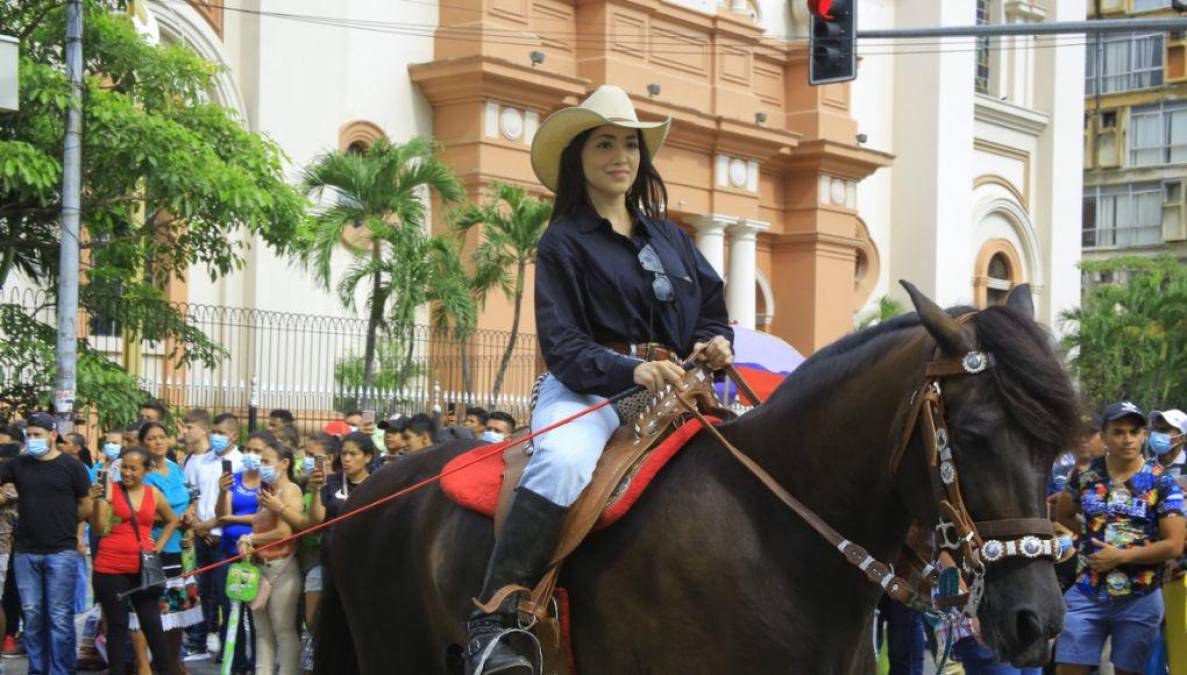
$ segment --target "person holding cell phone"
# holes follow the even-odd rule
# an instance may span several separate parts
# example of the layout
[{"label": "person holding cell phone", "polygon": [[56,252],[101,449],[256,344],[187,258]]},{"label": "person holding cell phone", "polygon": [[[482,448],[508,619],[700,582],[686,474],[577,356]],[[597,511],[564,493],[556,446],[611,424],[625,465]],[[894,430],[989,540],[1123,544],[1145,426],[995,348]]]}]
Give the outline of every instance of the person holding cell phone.
[{"label": "person holding cell phone", "polygon": [[[157,672],[172,672],[172,661],[162,628],[159,602],[161,593],[160,588],[140,588],[141,556],[142,551],[162,552],[178,525],[178,519],[165,496],[156,488],[144,482],[145,475],[153,468],[153,460],[143,447],[126,449],[121,457],[119,481],[113,485],[98,482],[91,486],[89,494],[95,505],[90,517],[91,527],[100,537],[94,563],[93,582],[96,598],[102,606],[107,625],[107,644],[115,646],[124,645],[129,627],[129,602],[134,610],[152,655],[152,671]],[[109,672],[124,673],[125,651],[121,648],[108,649]],[[157,538],[150,537],[156,519],[163,523]]]},{"label": "person holding cell phone", "polygon": [[[313,502],[324,483],[340,450],[340,442],[337,437],[321,432],[317,432],[306,437],[302,444],[302,452],[299,457],[302,473],[307,479],[303,486],[302,509],[285,508],[282,498],[274,492],[262,492],[260,498],[261,504],[277,513],[293,532],[303,531],[311,525],[309,514]],[[299,539],[297,553],[299,567],[303,581],[306,631],[301,636],[301,662],[303,672],[313,672],[313,650],[312,635],[322,589],[323,569],[321,561],[321,550],[322,538],[320,534],[313,534]]]},{"label": "person holding cell phone", "polygon": [[280,673],[295,673],[299,670],[300,646],[296,628],[297,609],[302,581],[296,557],[296,541],[287,540],[293,530],[282,516],[289,511],[299,513],[302,509],[301,490],[294,480],[294,453],[292,448],[274,438],[265,442],[261,450],[259,507],[252,519],[250,532],[239,539],[238,552],[253,559],[259,565],[262,578],[271,587],[264,598],[256,598],[263,606],[251,605],[256,632],[255,645],[256,672],[261,675],[273,675],[278,664]]},{"label": "person holding cell phone", "polygon": [[[219,483],[220,497],[215,508],[215,516],[222,530],[220,541],[220,555],[222,559],[239,554],[238,540],[251,533],[251,524],[259,508],[261,454],[264,448],[275,440],[270,432],[257,432],[250,435],[241,455],[241,471],[237,471],[233,463],[222,459]],[[255,670],[254,649],[248,649],[247,634],[256,632],[247,607],[242,607],[232,666],[232,672],[249,672]],[[226,627],[228,622],[224,619],[220,629],[221,644],[227,644]],[[219,583],[225,584],[225,571],[220,577]]]},{"label": "person holding cell phone", "polygon": [[[341,468],[340,472],[327,475],[324,466],[316,467],[310,481],[321,488],[314,492],[310,507],[307,526],[321,523],[340,514],[350,494],[369,477],[370,467],[375,456],[376,449],[369,435],[361,432],[348,434],[342,443],[338,458]],[[333,527],[322,533],[321,555],[323,571],[328,570],[329,550],[332,545]]]}]

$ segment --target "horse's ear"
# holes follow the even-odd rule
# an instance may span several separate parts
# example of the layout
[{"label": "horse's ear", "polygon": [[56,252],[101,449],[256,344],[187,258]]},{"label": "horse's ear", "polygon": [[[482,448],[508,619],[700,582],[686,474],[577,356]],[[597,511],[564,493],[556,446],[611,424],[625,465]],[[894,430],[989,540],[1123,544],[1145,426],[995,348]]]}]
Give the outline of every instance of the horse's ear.
[{"label": "horse's ear", "polygon": [[974,350],[973,345],[958,323],[937,304],[921,292],[912,284],[904,280],[900,280],[901,285],[905,288],[924,326],[946,354],[960,356]]},{"label": "horse's ear", "polygon": [[1032,293],[1030,285],[1025,283],[1013,287],[1009,292],[1006,299],[1005,305],[1013,308],[1021,312],[1031,319],[1035,318],[1035,310]]}]

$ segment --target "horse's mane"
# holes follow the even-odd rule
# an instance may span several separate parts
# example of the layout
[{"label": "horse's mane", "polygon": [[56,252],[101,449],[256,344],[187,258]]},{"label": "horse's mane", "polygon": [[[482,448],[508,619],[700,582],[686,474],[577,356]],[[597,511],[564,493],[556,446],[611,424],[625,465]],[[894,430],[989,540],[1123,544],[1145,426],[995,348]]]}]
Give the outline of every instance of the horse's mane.
[{"label": "horse's mane", "polygon": [[[1026,315],[1010,307],[992,306],[981,311],[964,305],[947,309],[949,315],[955,317],[972,312],[980,349],[993,355],[996,364],[991,370],[1005,411],[1020,430],[1038,443],[1062,449],[1069,448],[1081,424],[1077,399],[1070,380],[1055,351],[1052,339],[1042,326]],[[916,312],[895,317],[880,324],[848,335],[817,352],[798,367],[776,391],[771,400],[792,407],[811,401],[909,339],[908,330],[923,325]]]}]

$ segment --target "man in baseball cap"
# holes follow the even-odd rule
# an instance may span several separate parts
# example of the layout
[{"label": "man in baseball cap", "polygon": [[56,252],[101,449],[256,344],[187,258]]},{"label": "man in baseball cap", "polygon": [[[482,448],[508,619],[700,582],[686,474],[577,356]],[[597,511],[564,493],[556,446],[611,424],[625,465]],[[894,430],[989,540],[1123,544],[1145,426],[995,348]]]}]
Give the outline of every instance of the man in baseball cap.
[{"label": "man in baseball cap", "polygon": [[1106,454],[1071,472],[1057,505],[1057,521],[1079,535],[1079,563],[1075,584],[1065,593],[1065,621],[1055,649],[1059,673],[1087,673],[1087,667],[1099,665],[1104,641],[1112,637],[1111,663],[1118,672],[1139,673],[1145,669],[1165,613],[1161,587],[1164,562],[1180,557],[1184,543],[1183,492],[1173,477],[1166,475],[1161,465],[1144,457],[1146,417],[1135,403],[1124,401],[1107,406],[1102,417]]},{"label": "man in baseball cap", "polygon": [[[55,445],[56,423],[50,414],[39,412],[29,415],[25,431],[25,453],[0,465],[0,484],[13,484],[19,493],[17,522],[14,537],[13,568],[22,603],[22,612],[25,629],[23,643],[28,653],[29,671],[42,673],[75,672],[76,636],[74,628],[76,584],[80,582],[77,566],[78,523],[91,515],[94,497],[86,467],[77,459],[58,450]],[[8,500],[0,494],[0,506]]]},{"label": "man in baseball cap", "polygon": [[1184,468],[1187,463],[1187,452],[1184,447],[1187,442],[1187,414],[1178,409],[1169,409],[1164,411],[1153,411],[1149,417],[1149,433],[1147,441],[1148,454],[1162,465],[1168,474],[1178,477],[1184,474]]},{"label": "man in baseball cap", "polygon": [[1107,406],[1101,416],[1102,431],[1106,427],[1111,423],[1120,420],[1130,418],[1136,421],[1139,427],[1144,427],[1146,423],[1146,417],[1138,406],[1134,403],[1130,401],[1119,401]]}]

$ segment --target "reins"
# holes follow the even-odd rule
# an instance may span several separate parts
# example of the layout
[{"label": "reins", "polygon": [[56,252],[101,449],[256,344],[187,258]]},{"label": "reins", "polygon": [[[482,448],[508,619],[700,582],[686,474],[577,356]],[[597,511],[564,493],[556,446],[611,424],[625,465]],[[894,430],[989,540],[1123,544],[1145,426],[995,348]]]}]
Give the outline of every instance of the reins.
[{"label": "reins", "polygon": [[[845,538],[784,488],[764,469],[727,439],[681,391],[676,394],[679,401],[723,446],[775,496],[841,553],[845,560],[864,574],[869,581],[882,587],[887,594],[904,605],[945,621],[952,622],[951,608],[962,607],[964,615],[975,618],[984,588],[985,565],[1012,557],[1058,559],[1059,547],[1049,520],[1041,518],[1019,518],[988,521],[974,521],[964,501],[947,421],[940,382],[942,378],[979,375],[993,367],[992,355],[973,350],[960,357],[945,357],[938,346],[926,366],[923,382],[912,394],[910,411],[899,440],[890,457],[890,477],[893,482],[915,432],[921,434],[939,516],[935,529],[940,535],[940,548],[961,554],[961,579],[967,584],[968,592],[933,599],[930,589],[935,586],[936,571],[934,547],[930,563],[914,552],[927,588],[921,591],[895,574],[891,566],[875,558],[861,546]],[[971,313],[957,318],[958,323],[965,324],[973,317]],[[740,376],[734,371],[727,374],[741,382]]]},{"label": "reins", "polygon": [[[376,508],[397,498],[437,482],[446,476],[466,469],[505,451],[509,448],[566,425],[578,419],[639,392],[643,387],[635,386],[603,401],[538,430],[494,444],[478,453],[470,460],[417,482],[396,492],[280,539],[254,548],[255,553],[282,546],[288,543],[319,532],[345,520]],[[226,559],[182,574],[183,578],[208,572],[244,559],[247,555],[240,553]]]}]

